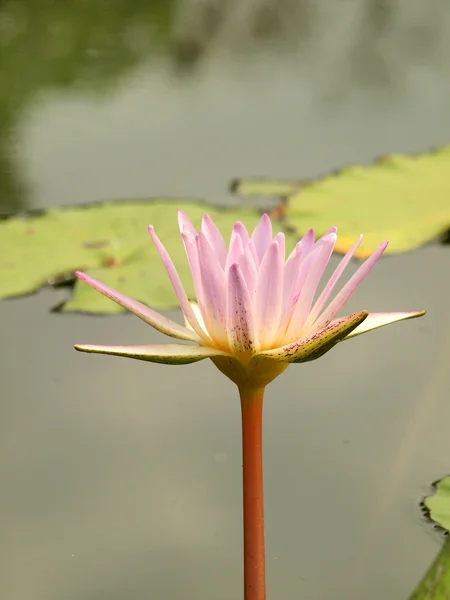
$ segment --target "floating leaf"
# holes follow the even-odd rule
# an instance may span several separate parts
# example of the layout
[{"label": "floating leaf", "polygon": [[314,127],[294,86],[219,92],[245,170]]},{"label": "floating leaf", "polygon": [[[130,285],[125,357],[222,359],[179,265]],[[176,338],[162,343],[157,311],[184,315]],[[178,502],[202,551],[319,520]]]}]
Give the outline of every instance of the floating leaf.
[{"label": "floating leaf", "polygon": [[423,505],[429,518],[446,531],[450,531],[450,476],[449,476],[435,483],[435,493],[423,499]]},{"label": "floating leaf", "polygon": [[450,539],[446,541],[437,557],[411,596],[409,600],[448,600],[450,597]]},{"label": "floating leaf", "polygon": [[[448,600],[450,597],[450,539],[447,539],[440,552],[410,598],[410,600]],[[450,530],[450,476],[435,483],[435,493],[427,497],[423,500],[422,505],[428,517],[447,532]]]},{"label": "floating leaf", "polygon": [[[259,210],[252,208],[234,208],[230,210],[215,208],[193,201],[156,200],[152,201],[99,203],[78,207],[51,209],[41,214],[7,219],[0,222],[0,297],[12,297],[32,292],[46,284],[54,282],[80,269],[109,285],[157,309],[163,309],[178,305],[164,268],[147,232],[147,224],[152,223],[175,263],[189,295],[193,295],[192,280],[177,225],[177,211],[180,207],[187,213],[196,227],[200,226],[202,216],[208,211],[227,240],[234,222],[241,219],[248,228],[254,228],[259,218]],[[106,313],[122,311],[118,305],[92,290],[89,286],[77,281],[72,298],[62,309]],[[293,247],[295,239],[288,239],[288,247]]]},{"label": "floating leaf", "polygon": [[[441,550],[432,564],[408,600],[448,600],[450,597],[450,539],[447,539]],[[450,476],[442,479],[434,484],[435,490],[434,494],[425,498],[422,502],[422,506],[428,518],[434,522],[447,532],[450,530]]]},{"label": "floating leaf", "polygon": [[250,197],[273,198],[279,197],[283,198],[291,195],[295,193],[301,185],[301,183],[297,181],[293,181],[273,180],[261,178],[244,180],[236,179],[231,182],[230,187],[231,192],[243,197]]},{"label": "floating leaf", "polygon": [[[337,225],[339,232],[337,251],[345,253],[362,231],[365,237],[364,245],[356,256],[363,258],[371,254],[383,239],[390,239],[387,253],[397,253],[412,249],[443,235],[450,226],[450,146],[430,153],[416,156],[400,155],[385,156],[372,165],[349,167],[314,182],[297,183],[285,182],[288,199],[284,208],[285,224],[300,236],[312,226],[320,233],[324,233],[331,224]],[[271,182],[267,180],[250,180],[234,183],[234,189],[239,195],[265,197],[270,196],[283,189],[283,182]]]}]

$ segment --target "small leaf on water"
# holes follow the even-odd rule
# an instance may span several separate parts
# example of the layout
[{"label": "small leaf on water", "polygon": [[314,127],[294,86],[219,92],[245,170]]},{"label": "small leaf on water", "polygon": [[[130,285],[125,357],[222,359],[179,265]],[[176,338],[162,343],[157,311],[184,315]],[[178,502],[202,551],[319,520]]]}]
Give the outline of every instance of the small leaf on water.
[{"label": "small leaf on water", "polygon": [[450,476],[448,476],[435,483],[435,493],[423,499],[423,505],[427,512],[427,516],[444,530],[450,531]]},{"label": "small leaf on water", "polygon": [[[409,600],[447,600],[450,596],[450,538],[447,538],[440,552],[411,596]],[[447,532],[450,530],[450,476],[435,483],[435,492],[431,495],[425,498],[422,503],[428,517]]]}]

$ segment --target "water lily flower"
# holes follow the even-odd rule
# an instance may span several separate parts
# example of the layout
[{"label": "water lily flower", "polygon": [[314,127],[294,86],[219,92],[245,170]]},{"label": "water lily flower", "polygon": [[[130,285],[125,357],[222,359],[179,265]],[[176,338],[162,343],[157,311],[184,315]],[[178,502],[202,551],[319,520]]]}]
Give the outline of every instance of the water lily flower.
[{"label": "water lily flower", "polygon": [[219,369],[238,385],[241,401],[243,465],[244,587],[244,600],[265,600],[265,567],[262,456],[262,407],[265,386],[292,364],[310,361],[323,355],[340,342],[390,323],[423,315],[425,311],[381,313],[370,313],[364,310],[343,317],[338,314],[386,249],[387,242],[383,242],[331,299],[335,288],[362,240],[362,235],[342,258],[319,295],[317,290],[336,244],[337,232],[335,226],[315,242],[313,229],[307,232],[285,260],[285,235],[279,232],[273,237],[271,220],[265,213],[250,236],[242,222],[234,224],[228,249],[215,223],[207,215],[202,219],[201,231],[197,232],[185,214],[179,210],[179,226],[195,288],[196,303],[189,301],[172,260],[151,225],[149,232],[167,272],[184,315],[185,325],[179,324],[81,272],[76,273],[81,280],[134,314],[159,331],[187,343],[135,346],[75,345],[76,350],[114,355],[167,364],[184,364],[210,358]]},{"label": "water lily flower", "polygon": [[316,359],[340,342],[388,324],[422,315],[425,311],[381,313],[369,313],[364,310],[342,317],[338,316],[345,304],[379,259],[388,244],[387,240],[365,261],[329,303],[330,298],[344,271],[363,239],[362,234],[340,262],[317,298],[317,290],[336,243],[337,231],[335,226],[315,242],[313,230],[308,230],[285,261],[285,238],[283,233],[272,234],[271,219],[264,213],[251,236],[241,221],[234,224],[228,249],[217,227],[208,215],[203,218],[201,229],[198,233],[185,214],[179,210],[179,227],[193,279],[197,303],[189,301],[171,258],[151,225],[149,232],[167,272],[184,315],[186,326],[179,324],[83,273],[75,273],[80,279],[164,334],[191,343],[135,346],[75,345],[76,350],[114,355],[168,364],[184,364],[210,358],[217,367],[241,387],[263,387],[290,365]]}]

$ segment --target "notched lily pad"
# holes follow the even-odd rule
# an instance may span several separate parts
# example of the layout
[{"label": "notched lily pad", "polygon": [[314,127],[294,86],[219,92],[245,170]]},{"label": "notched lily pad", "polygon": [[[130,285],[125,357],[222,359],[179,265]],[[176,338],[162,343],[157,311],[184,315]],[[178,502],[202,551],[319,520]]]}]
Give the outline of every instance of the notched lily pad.
[{"label": "notched lily pad", "polygon": [[432,484],[435,490],[433,494],[424,498],[421,504],[423,510],[426,516],[448,534],[450,530],[450,475]]},{"label": "notched lily pad", "polygon": [[[409,600],[448,600],[450,597],[450,539],[448,536],[440,552],[411,596]],[[450,476],[433,483],[434,493],[423,500],[421,505],[427,517],[448,534],[450,527]]]},{"label": "notched lily pad", "polygon": [[[76,207],[51,209],[39,214],[10,218],[0,222],[0,298],[14,297],[32,292],[47,284],[53,284],[65,279],[79,269],[128,295],[157,309],[164,309],[178,305],[166,272],[147,232],[147,225],[151,223],[170,254],[178,270],[189,295],[193,295],[192,281],[177,223],[177,209],[183,209],[196,227],[200,227],[201,219],[207,211],[228,240],[234,222],[240,220],[252,230],[261,215],[257,209],[247,207],[228,209],[215,208],[194,200],[177,200],[159,199],[143,201],[127,201],[98,203]],[[120,307],[77,279],[72,298],[61,309],[101,313],[111,313],[123,311]],[[292,248],[296,239],[287,239],[287,246]]]},{"label": "notched lily pad", "polygon": [[338,227],[339,236],[336,251],[346,252],[360,233],[365,233],[364,245],[355,255],[360,258],[364,258],[372,253],[385,238],[390,240],[387,253],[397,253],[407,251],[439,238],[444,239],[450,227],[450,146],[432,152],[415,156],[405,155],[390,155],[381,157],[376,163],[368,166],[351,166],[314,181],[287,182],[264,180],[242,180],[234,183],[234,191],[241,196],[271,197],[285,193],[287,200],[283,211],[286,227],[301,235],[312,226],[322,235],[332,223]]}]

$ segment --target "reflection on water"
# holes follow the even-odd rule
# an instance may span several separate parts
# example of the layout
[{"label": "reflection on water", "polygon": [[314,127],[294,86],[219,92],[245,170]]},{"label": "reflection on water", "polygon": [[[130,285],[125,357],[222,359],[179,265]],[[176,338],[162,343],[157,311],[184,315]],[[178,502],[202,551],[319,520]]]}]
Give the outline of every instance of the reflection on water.
[{"label": "reflection on water", "polygon": [[24,176],[18,164],[21,158],[14,132],[19,126],[24,113],[40,101],[43,93],[56,90],[78,92],[81,87],[87,94],[111,93],[120,76],[156,52],[161,51],[168,46],[173,18],[174,2],[151,0],[76,1],[53,2],[46,0],[12,0],[1,4],[0,13],[0,211],[6,211],[26,207],[32,189],[25,190],[22,180]]},{"label": "reflection on water", "polygon": [[[261,1],[217,0],[80,2],[55,3],[44,0],[12,1],[0,5],[0,212],[121,195],[171,193],[167,186],[178,172],[180,184],[172,193],[200,195],[222,194],[228,179],[246,167],[256,169],[254,173],[296,176],[334,167],[347,160],[366,161],[376,152],[391,150],[419,150],[447,141],[441,130],[449,121],[447,106],[450,56],[450,10],[441,2],[362,0],[335,4],[305,0]],[[391,118],[401,126],[406,114],[407,131],[372,144],[355,139],[359,151],[349,155],[345,148],[330,163],[323,148],[311,164],[304,164],[319,144],[339,148],[337,141],[327,140],[327,132],[335,137],[343,134],[332,129],[344,124],[355,138],[377,137],[380,126],[392,131]],[[130,170],[132,180],[139,176],[132,168],[143,152],[147,154],[149,167],[160,154],[165,167],[155,164],[156,176],[131,186],[124,176],[110,179],[116,192],[96,181],[108,179],[96,161],[105,156],[111,170]],[[213,148],[216,166],[208,165],[211,181],[196,167]],[[124,147],[124,155],[111,156],[110,144]],[[320,139],[304,139],[312,124]],[[273,156],[264,156],[261,143],[273,148]],[[74,164],[79,161],[86,172],[81,179]],[[287,156],[280,156],[277,145],[285,146]],[[77,194],[73,194],[72,174],[76,176]],[[197,181],[191,187],[185,170]],[[319,126],[333,113],[323,132]],[[137,139],[140,133],[148,138],[149,144]],[[103,130],[111,132],[108,140]]]},{"label": "reflection on water", "polygon": [[[12,1],[0,5],[0,209],[4,211],[101,199],[155,195],[202,196],[218,202],[230,201],[225,188],[233,176],[311,177],[349,162],[366,162],[387,151],[420,151],[449,142],[450,14],[443,2],[363,0],[333,3],[308,0],[199,2]],[[232,386],[206,362],[178,369],[75,354],[73,342],[152,343],[162,339],[133,317],[99,319],[48,314],[48,307],[57,303],[56,292],[48,290],[36,296],[0,304],[3,346],[0,386],[0,455],[2,542],[0,546],[0,595],[5,598],[43,600],[178,598],[241,598],[240,447],[239,413]],[[269,388],[266,409],[266,478],[269,596],[297,600],[405,598],[436,552],[437,544],[420,521],[417,503],[430,481],[448,473],[448,372],[448,295],[448,248],[431,247],[382,262],[356,297],[352,309],[405,310],[426,307],[430,313],[424,319],[377,332],[334,351],[316,363],[291,369]]]}]

